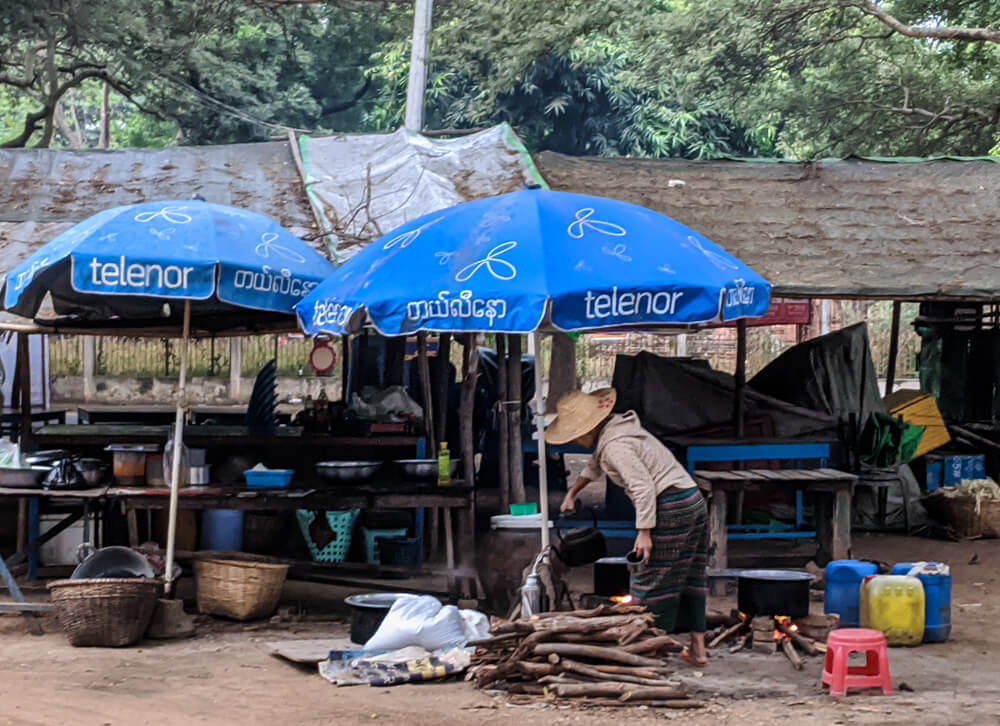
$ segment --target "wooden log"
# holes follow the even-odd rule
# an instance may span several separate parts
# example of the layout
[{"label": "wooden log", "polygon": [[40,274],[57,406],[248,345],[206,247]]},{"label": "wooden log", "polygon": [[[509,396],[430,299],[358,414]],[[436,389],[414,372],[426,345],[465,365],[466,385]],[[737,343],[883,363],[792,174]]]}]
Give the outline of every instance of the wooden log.
[{"label": "wooden log", "polygon": [[818,655],[819,653],[812,640],[803,636],[794,630],[785,622],[778,621],[776,624],[779,631],[789,638],[793,644],[801,649],[809,655]]},{"label": "wooden log", "polygon": [[558,611],[539,613],[531,616],[528,620],[533,621],[556,617],[564,617],[587,618],[615,615],[628,615],[649,613],[644,605],[603,604],[593,608],[568,611]]},{"label": "wooden log", "polygon": [[735,653],[745,649],[749,643],[750,638],[751,634],[748,632],[740,638],[738,642],[729,649],[729,653]]},{"label": "wooden log", "polygon": [[727,628],[743,621],[735,610],[728,614],[716,611],[710,611],[706,613],[706,623],[707,627],[712,628],[722,627]]},{"label": "wooden log", "polygon": [[655,622],[653,616],[649,614],[639,614],[628,616],[612,616],[589,618],[557,617],[533,621],[527,621],[533,628],[534,632],[549,631],[571,633],[586,633],[595,632],[612,628],[625,628],[630,629],[638,625],[644,630]]},{"label": "wooden log", "polygon": [[619,648],[614,648],[553,642],[554,643],[540,643],[534,647],[533,652],[536,656],[545,656],[555,653],[563,657],[578,657],[636,666],[659,667],[663,665],[663,661],[633,654]]},{"label": "wooden log", "polygon": [[631,690],[623,694],[620,699],[623,702],[632,702],[642,700],[678,700],[685,699],[688,695],[686,690],[682,687],[670,686],[660,686],[656,687],[647,687]]},{"label": "wooden log", "polygon": [[520,633],[513,632],[494,636],[476,641],[471,641],[466,645],[469,647],[481,648],[487,650],[491,650],[497,647],[506,647],[510,645],[520,637]]},{"label": "wooden log", "polygon": [[525,675],[536,680],[545,676],[558,674],[561,670],[558,664],[544,663],[536,663],[528,661],[518,661],[516,665],[518,670]]},{"label": "wooden log", "polygon": [[793,666],[797,670],[803,670],[803,662],[801,657],[795,649],[794,645],[789,637],[782,637],[780,643],[783,651]]},{"label": "wooden log", "polygon": [[561,667],[567,672],[601,681],[606,681],[635,684],[654,687],[672,685],[658,675],[650,678],[641,677],[629,674],[615,673],[607,673],[582,663],[564,657],[561,662]]},{"label": "wooden log", "polygon": [[639,654],[657,652],[663,651],[668,652],[680,652],[684,649],[684,645],[674,637],[667,635],[662,635],[637,642],[622,648],[626,653]]},{"label": "wooden log", "polygon": [[644,687],[626,683],[574,683],[556,682],[550,684],[549,690],[559,697],[601,697],[616,696],[621,697],[627,694],[634,699],[633,693],[643,693],[642,698],[651,699],[656,698],[665,700],[684,699],[687,694],[683,688],[675,687]]},{"label": "wooden log", "polygon": [[510,685],[508,692],[512,694],[523,695],[544,695],[545,690],[545,686],[537,683],[524,682],[522,683],[515,683]]},{"label": "wooden log", "polygon": [[662,675],[673,673],[673,670],[665,667],[655,669],[651,668],[615,665],[597,664],[590,666],[594,669],[603,673],[612,674],[633,675],[639,677],[652,678],[656,678]]},{"label": "wooden log", "polygon": [[724,631],[709,642],[708,648],[714,648],[729,638],[739,633],[745,626],[744,622],[741,621],[727,628]]}]

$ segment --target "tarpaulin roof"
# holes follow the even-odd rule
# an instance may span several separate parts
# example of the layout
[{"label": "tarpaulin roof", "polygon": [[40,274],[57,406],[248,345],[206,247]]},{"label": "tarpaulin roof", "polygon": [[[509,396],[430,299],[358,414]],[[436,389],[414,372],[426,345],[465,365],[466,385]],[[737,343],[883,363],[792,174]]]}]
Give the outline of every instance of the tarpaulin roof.
[{"label": "tarpaulin roof", "polygon": [[943,160],[832,160],[813,163],[762,163],[731,160],[701,161],[574,157],[547,152],[535,156],[539,170],[553,189],[588,194],[600,194],[650,207],[698,230],[772,282],[774,296],[791,297],[1000,300],[1000,166],[993,159]]},{"label": "tarpaulin roof", "polygon": [[311,197],[323,211],[326,229],[335,243],[338,262],[348,259],[373,240],[417,217],[464,202],[514,191],[532,183],[544,184],[535,170],[531,157],[508,125],[503,124],[484,131],[453,139],[433,139],[401,129],[391,134],[365,135],[345,135],[299,139]]}]

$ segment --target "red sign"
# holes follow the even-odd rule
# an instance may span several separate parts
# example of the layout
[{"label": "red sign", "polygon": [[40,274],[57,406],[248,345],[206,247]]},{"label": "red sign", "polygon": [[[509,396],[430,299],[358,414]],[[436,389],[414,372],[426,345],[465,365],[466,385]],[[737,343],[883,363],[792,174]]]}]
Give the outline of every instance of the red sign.
[{"label": "red sign", "polygon": [[[812,304],[810,300],[803,300],[779,298],[773,298],[770,302],[770,306],[764,317],[747,319],[747,327],[753,327],[779,325],[808,325],[811,321]],[[724,323],[724,327],[734,327],[736,322]]]}]

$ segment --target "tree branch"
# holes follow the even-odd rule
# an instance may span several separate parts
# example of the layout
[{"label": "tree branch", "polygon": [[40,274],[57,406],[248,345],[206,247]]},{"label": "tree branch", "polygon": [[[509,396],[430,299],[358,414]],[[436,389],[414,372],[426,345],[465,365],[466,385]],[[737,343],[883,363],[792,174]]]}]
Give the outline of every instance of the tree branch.
[{"label": "tree branch", "polygon": [[0,144],[0,148],[21,148],[26,145],[41,123],[51,124],[55,110],[56,105],[65,93],[90,78],[102,78],[108,81],[106,72],[102,70],[88,70],[80,73],[58,86],[47,98],[41,110],[26,114],[24,126],[21,133],[16,137]]},{"label": "tree branch", "polygon": [[1000,43],[1000,30],[989,28],[974,28],[939,26],[921,26],[909,25],[899,20],[881,8],[872,0],[857,0],[844,4],[857,8],[862,12],[876,19],[897,33],[912,38],[916,38],[978,42]]}]

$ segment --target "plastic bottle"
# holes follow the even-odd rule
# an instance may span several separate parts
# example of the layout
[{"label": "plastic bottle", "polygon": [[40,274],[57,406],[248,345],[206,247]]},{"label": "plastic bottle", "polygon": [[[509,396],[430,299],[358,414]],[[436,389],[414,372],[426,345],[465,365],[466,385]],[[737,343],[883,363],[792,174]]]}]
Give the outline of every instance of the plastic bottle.
[{"label": "plastic bottle", "polygon": [[447,442],[441,442],[438,457],[438,486],[447,486],[451,484],[451,462]]}]

